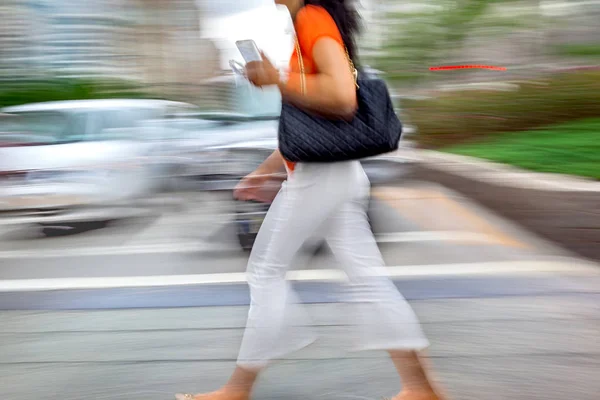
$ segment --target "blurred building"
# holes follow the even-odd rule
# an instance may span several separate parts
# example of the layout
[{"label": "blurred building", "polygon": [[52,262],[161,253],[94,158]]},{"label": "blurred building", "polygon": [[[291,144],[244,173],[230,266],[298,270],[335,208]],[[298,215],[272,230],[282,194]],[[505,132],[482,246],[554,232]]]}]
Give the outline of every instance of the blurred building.
[{"label": "blurred building", "polygon": [[135,28],[134,24],[126,18],[119,16],[119,13],[110,14],[82,13],[49,15],[49,27],[46,42],[47,54],[50,58],[47,66],[60,77],[87,78],[116,78],[130,80],[138,77],[134,60],[131,54],[128,54],[128,47],[133,48]]},{"label": "blurred building", "polygon": [[194,0],[132,0],[133,7],[132,12],[136,18],[136,30],[134,44],[130,51],[136,55],[140,75],[145,82],[158,91],[165,91],[183,100],[191,101],[201,95],[199,85],[204,80],[216,76],[219,72],[219,64],[220,56],[217,48],[211,40],[201,37],[200,32],[202,18],[199,10]]},{"label": "blurred building", "polygon": [[201,81],[219,73],[219,59],[218,50],[210,40],[200,37],[201,16],[194,0],[87,0],[83,2],[73,2],[61,0],[2,0],[0,7],[0,79],[27,79],[43,77],[100,78],[112,78],[140,81],[159,94],[191,101],[202,94],[196,92]]},{"label": "blurred building", "polygon": [[0,63],[3,71],[2,75],[15,79],[25,79],[49,77],[95,77],[136,76],[126,69],[118,48],[130,33],[126,29],[131,26],[131,22],[122,17],[118,7],[120,0],[100,0],[81,2],[68,2],[57,0],[3,0],[0,6]]},{"label": "blurred building", "polygon": [[6,80],[13,81],[23,79],[27,79],[38,76],[43,69],[43,51],[39,43],[43,21],[34,3],[17,0],[1,0],[0,5],[0,80]]}]

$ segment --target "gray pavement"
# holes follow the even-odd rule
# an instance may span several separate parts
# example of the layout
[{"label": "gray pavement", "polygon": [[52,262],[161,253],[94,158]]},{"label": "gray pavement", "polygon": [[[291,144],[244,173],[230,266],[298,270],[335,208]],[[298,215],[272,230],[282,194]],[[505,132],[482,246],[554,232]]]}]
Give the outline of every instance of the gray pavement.
[{"label": "gray pavement", "polygon": [[[0,363],[0,399],[171,399],[174,392],[211,390],[223,383],[234,364],[247,312],[248,294],[243,276],[247,255],[237,249],[228,213],[233,207],[225,195],[186,195],[182,208],[162,208],[151,218],[117,222],[108,228],[60,238],[39,238],[32,228],[0,228]],[[444,188],[416,182],[398,187],[375,187],[371,212],[372,222],[394,281],[413,305],[432,344],[429,355],[437,377],[454,399],[476,400],[598,400],[600,393],[600,270],[543,241]],[[338,265],[327,251],[312,258],[308,251],[297,260],[295,285],[312,316],[314,328],[322,335],[317,343],[274,364],[259,382],[255,399],[304,398],[378,399],[395,394],[401,385],[385,355],[378,352],[350,352],[355,334],[352,305],[341,304],[340,283],[319,280]]]},{"label": "gray pavement", "polygon": [[[0,351],[1,396],[7,399],[35,399],[41,393],[48,399],[169,399],[175,391],[210,391],[223,382],[233,366],[244,323],[246,307],[207,307],[207,308],[49,312],[2,312],[3,329]],[[426,300],[413,303],[432,344],[429,354],[438,380],[455,399],[478,400],[496,399],[595,400],[599,392],[600,349],[597,339],[600,334],[600,296],[561,296],[491,299]],[[374,399],[392,395],[401,387],[388,359],[380,352],[348,353],[353,337],[351,306],[339,304],[307,305],[321,338],[317,343],[274,364],[260,381],[255,399],[295,398],[363,398]]]}]

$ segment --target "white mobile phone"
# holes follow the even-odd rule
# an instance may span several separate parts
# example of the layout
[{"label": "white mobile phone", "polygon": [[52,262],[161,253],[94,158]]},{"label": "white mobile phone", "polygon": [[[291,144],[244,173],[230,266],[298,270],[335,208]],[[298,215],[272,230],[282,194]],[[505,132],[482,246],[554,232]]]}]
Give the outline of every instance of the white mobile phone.
[{"label": "white mobile phone", "polygon": [[234,60],[230,60],[229,63],[230,66],[234,73],[241,76],[245,76],[244,67],[242,64]]},{"label": "white mobile phone", "polygon": [[253,40],[239,40],[241,41],[236,41],[236,45],[242,56],[247,63],[255,61],[262,61],[262,57],[258,48]]}]

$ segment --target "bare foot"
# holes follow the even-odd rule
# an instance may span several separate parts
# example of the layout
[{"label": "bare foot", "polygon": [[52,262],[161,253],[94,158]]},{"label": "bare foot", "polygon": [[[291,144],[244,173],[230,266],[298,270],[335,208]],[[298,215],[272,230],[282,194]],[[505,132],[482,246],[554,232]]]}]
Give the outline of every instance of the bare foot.
[{"label": "bare foot", "polygon": [[432,391],[410,391],[404,390],[396,396],[390,400],[446,400],[446,398],[439,395]]},{"label": "bare foot", "polygon": [[188,394],[176,394],[176,400],[249,400],[249,393],[241,391],[234,391],[225,389],[221,389],[216,391],[208,393],[192,395]]}]

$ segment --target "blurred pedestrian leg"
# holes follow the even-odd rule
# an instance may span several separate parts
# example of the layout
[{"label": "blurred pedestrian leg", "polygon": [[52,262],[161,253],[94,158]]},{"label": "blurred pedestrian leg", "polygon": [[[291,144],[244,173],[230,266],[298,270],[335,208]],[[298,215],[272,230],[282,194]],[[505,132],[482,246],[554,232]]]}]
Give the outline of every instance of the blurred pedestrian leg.
[{"label": "blurred pedestrian leg", "polygon": [[309,344],[314,338],[310,331],[308,318],[298,307],[290,308],[290,304],[299,304],[285,277],[290,265],[301,246],[316,232],[325,231],[327,241],[338,261],[349,277],[347,300],[355,306],[359,342],[356,347],[361,350],[422,350],[428,346],[416,316],[409,305],[386,275],[382,258],[367,218],[367,210],[370,185],[360,163],[354,162],[323,164],[299,164],[289,180],[284,186],[270,209],[256,240],[248,265],[248,277],[251,293],[251,303],[247,325],[238,360],[239,365],[249,368],[262,368],[272,360]]},{"label": "blurred pedestrian leg", "polygon": [[317,232],[323,232],[331,249],[349,278],[347,299],[356,309],[357,350],[388,350],[402,380],[403,390],[394,400],[440,400],[431,387],[417,352],[426,348],[428,344],[416,316],[410,306],[386,275],[384,263],[367,218],[367,208],[370,191],[369,181],[359,161],[318,164],[299,163],[276,197],[259,231],[248,262],[247,272],[251,298],[249,314],[237,362],[237,367],[227,384],[219,391],[186,398],[205,400],[247,400],[259,372],[271,362],[312,343],[315,339],[309,319],[299,305],[297,297],[286,278],[286,274],[302,245]]}]

